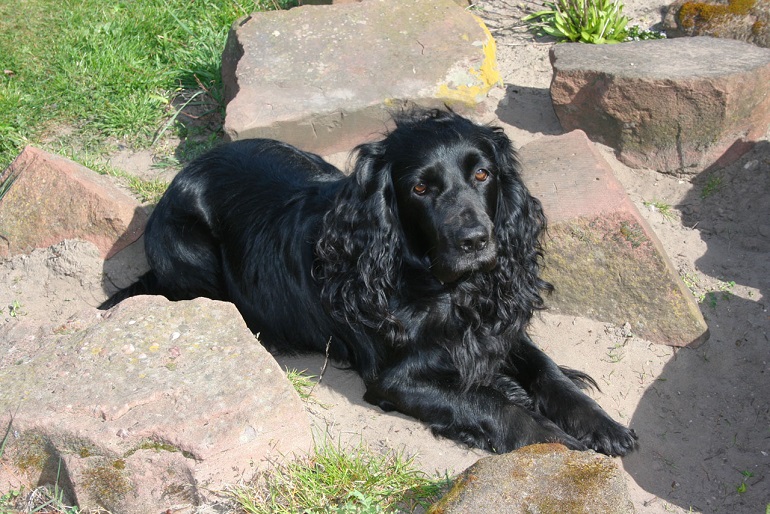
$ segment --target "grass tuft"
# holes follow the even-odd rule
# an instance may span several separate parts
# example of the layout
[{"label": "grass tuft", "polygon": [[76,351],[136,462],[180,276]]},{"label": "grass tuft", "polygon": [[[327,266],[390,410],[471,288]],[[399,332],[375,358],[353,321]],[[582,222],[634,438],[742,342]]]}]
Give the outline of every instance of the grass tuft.
[{"label": "grass tuft", "polygon": [[363,445],[352,449],[345,449],[332,445],[326,445],[317,449],[315,455],[277,466],[259,475],[251,484],[235,487],[230,490],[230,495],[243,510],[250,514],[329,513],[361,513],[412,512],[419,507],[425,508],[435,502],[448,486],[448,480],[428,477],[413,466],[413,460],[397,453],[380,454]]}]

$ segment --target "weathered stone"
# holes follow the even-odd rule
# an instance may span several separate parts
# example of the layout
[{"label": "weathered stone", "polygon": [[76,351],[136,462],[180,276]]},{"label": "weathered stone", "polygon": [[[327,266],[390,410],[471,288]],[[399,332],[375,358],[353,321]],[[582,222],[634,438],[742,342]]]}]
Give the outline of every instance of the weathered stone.
[{"label": "weathered stone", "polygon": [[119,190],[106,178],[68,159],[28,146],[23,151],[0,176],[0,183],[12,177],[13,182],[5,195],[0,200],[0,258],[27,252],[35,248],[44,248],[67,239],[81,239],[94,243],[104,258],[109,258],[137,239],[142,234],[148,215],[137,201]]},{"label": "weathered stone", "polygon": [[618,45],[554,45],[550,54],[554,72],[550,90],[555,111],[565,130],[582,129],[593,140],[613,147],[623,162],[633,167],[645,167],[667,173],[696,174],[710,167],[726,165],[750,149],[754,142],[765,136],[770,122],[770,50],[734,40],[698,37],[635,42]]},{"label": "weathered stone", "polygon": [[481,21],[450,0],[372,0],[358,3],[326,6],[305,6],[283,11],[257,13],[236,22],[231,30],[223,56],[222,72],[227,104],[225,131],[232,140],[254,137],[268,137],[288,142],[306,150],[324,153],[346,150],[383,132],[392,109],[407,103],[438,107],[448,104],[461,111],[474,106],[484,99],[489,89],[500,80],[497,68],[494,39]]},{"label": "weathered stone", "polygon": [[10,469],[34,484],[58,482],[84,511],[101,507],[116,513],[148,513],[198,503],[209,491],[253,476],[268,460],[312,450],[311,427],[303,405],[276,362],[251,333],[232,304],[200,298],[192,301],[170,302],[161,297],[141,296],[128,299],[107,313],[104,320],[71,334],[53,336],[32,355],[15,354],[15,365],[6,366],[0,376],[0,426],[12,428],[0,465],[0,485]]},{"label": "weathered stone", "polygon": [[664,20],[663,28],[668,37],[695,36],[708,36],[734,39],[751,43],[766,48],[770,47],[770,0],[736,0],[708,1],[704,2],[687,0],[677,0],[668,7]]},{"label": "weathered stone", "polygon": [[698,345],[708,337],[708,328],[693,298],[678,276],[657,237],[628,197],[609,166],[583,132],[575,131],[562,136],[545,136],[520,148],[525,180],[533,194],[542,201],[549,222],[544,277],[555,285],[556,291],[546,299],[547,304],[557,312],[600,320],[621,326],[630,322],[634,333],[648,340],[675,346]]},{"label": "weathered stone", "polygon": [[575,513],[631,514],[635,511],[629,496],[623,473],[611,458],[594,452],[571,451],[559,444],[537,444],[506,454],[483,458],[460,475],[449,492],[436,504],[429,509],[429,514],[478,514],[501,513],[511,514],[550,513]]}]

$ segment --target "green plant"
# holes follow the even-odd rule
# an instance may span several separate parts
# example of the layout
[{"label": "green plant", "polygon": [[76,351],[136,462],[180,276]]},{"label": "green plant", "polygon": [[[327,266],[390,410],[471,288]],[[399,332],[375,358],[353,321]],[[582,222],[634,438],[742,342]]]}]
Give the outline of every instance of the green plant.
[{"label": "green plant", "polygon": [[657,201],[644,201],[643,205],[647,207],[651,210],[659,212],[663,217],[670,221],[674,219],[674,214],[671,205],[667,204],[667,203],[655,200]]},{"label": "green plant", "polygon": [[9,316],[15,318],[26,314],[22,310],[22,306],[18,300],[13,300],[10,306],[8,306]]},{"label": "green plant", "polygon": [[333,445],[325,445],[316,449],[315,455],[280,465],[260,474],[252,484],[235,487],[230,490],[230,495],[244,511],[251,514],[326,513],[356,513],[375,514],[387,512],[410,512],[419,507],[424,508],[433,503],[448,485],[448,480],[428,477],[413,467],[413,461],[398,453],[379,454],[362,445],[356,448],[346,449]]},{"label": "green plant", "polygon": [[717,175],[711,175],[708,179],[701,192],[701,198],[705,199],[711,196],[720,190],[722,185],[722,177]]},{"label": "green plant", "polygon": [[626,40],[627,32],[626,27],[628,20],[622,13],[623,6],[619,0],[557,0],[544,3],[549,8],[527,15],[522,19],[537,33],[550,35],[560,41],[567,41],[600,44],[605,43],[618,43]]}]

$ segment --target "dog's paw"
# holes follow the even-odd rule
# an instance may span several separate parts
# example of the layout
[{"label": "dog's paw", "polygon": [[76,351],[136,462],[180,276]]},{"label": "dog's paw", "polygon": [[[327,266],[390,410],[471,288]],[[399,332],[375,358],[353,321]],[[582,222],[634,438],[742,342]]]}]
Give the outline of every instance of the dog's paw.
[{"label": "dog's paw", "polygon": [[580,441],[588,448],[610,456],[624,456],[637,448],[637,436],[633,430],[622,425],[611,418],[595,401],[584,394],[580,392],[572,396],[566,395],[559,397],[560,402],[552,407],[548,417],[566,432]]},{"label": "dog's paw", "polygon": [[612,456],[624,456],[634,450],[638,447],[638,438],[634,430],[626,427],[613,420],[603,412],[601,419],[592,430],[579,438],[587,447],[604,454]]}]

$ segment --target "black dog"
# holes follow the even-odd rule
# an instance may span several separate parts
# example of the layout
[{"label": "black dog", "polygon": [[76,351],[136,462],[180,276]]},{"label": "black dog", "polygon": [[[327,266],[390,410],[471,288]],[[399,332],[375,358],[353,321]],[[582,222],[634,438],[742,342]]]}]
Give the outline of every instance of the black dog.
[{"label": "black dog", "polygon": [[161,294],[175,301],[202,296],[234,302],[251,329],[274,351],[325,351],[328,343],[331,358],[346,362],[362,376],[366,386],[365,400],[387,411],[396,410],[427,422],[436,434],[494,452],[507,452],[530,443],[559,442],[573,449],[592,448],[608,455],[624,455],[636,447],[636,434],[612,419],[580,389],[597,384],[586,374],[558,366],[529,339],[526,329],[534,311],[543,307],[541,292],[552,287],[539,277],[540,237],[546,222],[539,203],[521,182],[513,145],[500,129],[480,126],[455,113],[439,111],[413,111],[397,117],[395,129],[382,141],[358,146],[354,172],[348,177],[319,157],[274,140],[247,140],[224,145],[193,162],[175,178],[148,221],[144,242],[151,271],[103,304],[108,307],[133,294]]}]

